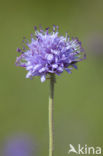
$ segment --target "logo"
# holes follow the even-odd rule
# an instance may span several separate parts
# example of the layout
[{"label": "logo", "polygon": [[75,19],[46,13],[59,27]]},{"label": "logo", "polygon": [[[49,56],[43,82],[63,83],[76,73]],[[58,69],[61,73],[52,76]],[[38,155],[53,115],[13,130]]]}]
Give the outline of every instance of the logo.
[{"label": "logo", "polygon": [[71,144],[69,144],[69,147],[68,154],[72,153],[79,154],[95,154],[99,155],[103,152],[102,151],[101,147],[96,146],[98,147],[96,147],[90,146],[92,147],[87,146],[87,144],[86,144],[83,146],[82,147],[79,143],[76,148]]}]

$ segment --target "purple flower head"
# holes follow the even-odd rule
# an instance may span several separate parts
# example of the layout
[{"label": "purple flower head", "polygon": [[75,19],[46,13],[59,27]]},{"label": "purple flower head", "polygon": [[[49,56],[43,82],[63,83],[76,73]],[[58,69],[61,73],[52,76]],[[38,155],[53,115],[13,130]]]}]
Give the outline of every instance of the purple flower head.
[{"label": "purple flower head", "polygon": [[35,34],[32,34],[31,37],[31,41],[24,41],[26,47],[21,49],[19,48],[18,47],[17,51],[22,54],[16,59],[16,65],[23,67],[28,71],[26,78],[31,78],[35,76],[40,76],[41,78],[41,82],[44,82],[49,74],[53,74],[60,75],[64,70],[68,72],[70,74],[73,67],[76,68],[77,68],[76,63],[83,60],[85,57],[84,51],[81,45],[81,42],[79,42],[78,38],[74,38],[70,39],[66,32],[66,36],[59,36],[58,27],[54,25],[53,28],[52,32],[49,32],[49,27],[45,29],[45,32],[40,25],[40,31],[37,30],[37,27],[34,27],[35,30]]},{"label": "purple flower head", "polygon": [[31,139],[26,136],[22,136],[23,135],[19,136],[16,136],[8,139],[10,140],[6,141],[5,148],[4,146],[3,156],[33,156],[35,152],[33,151],[35,151],[34,146],[34,144]]}]

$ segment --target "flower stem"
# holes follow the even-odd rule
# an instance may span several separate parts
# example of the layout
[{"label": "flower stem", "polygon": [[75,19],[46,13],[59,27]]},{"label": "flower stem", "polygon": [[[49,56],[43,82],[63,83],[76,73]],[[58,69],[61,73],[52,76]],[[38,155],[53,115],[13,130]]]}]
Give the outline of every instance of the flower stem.
[{"label": "flower stem", "polygon": [[54,148],[53,145],[54,147],[54,135],[53,120],[53,109],[54,95],[54,88],[55,78],[54,74],[51,74],[50,77],[50,90],[49,105],[49,156],[53,156],[53,152]]}]

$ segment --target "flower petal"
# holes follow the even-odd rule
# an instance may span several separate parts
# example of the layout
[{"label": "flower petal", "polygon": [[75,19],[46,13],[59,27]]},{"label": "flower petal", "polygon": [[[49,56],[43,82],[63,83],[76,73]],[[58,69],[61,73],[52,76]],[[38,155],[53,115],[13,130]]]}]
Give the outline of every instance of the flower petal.
[{"label": "flower petal", "polygon": [[46,75],[42,75],[41,78],[41,82],[44,82],[46,79]]}]

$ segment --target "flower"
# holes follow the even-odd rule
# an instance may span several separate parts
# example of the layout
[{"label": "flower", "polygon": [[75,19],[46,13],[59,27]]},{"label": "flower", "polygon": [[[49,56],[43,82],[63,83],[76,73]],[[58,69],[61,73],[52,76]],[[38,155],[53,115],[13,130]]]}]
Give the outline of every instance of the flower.
[{"label": "flower", "polygon": [[13,136],[11,137],[7,140],[6,141],[3,151],[3,156],[31,156],[35,154],[35,146],[32,140],[27,136],[23,135],[19,135],[17,136]]},{"label": "flower", "polygon": [[32,34],[31,37],[31,41],[25,41],[25,39],[24,38],[24,43],[26,46],[21,49],[19,48],[18,47],[17,51],[22,54],[16,59],[16,65],[19,66],[24,67],[28,72],[26,76],[26,78],[31,78],[35,76],[40,76],[41,78],[41,82],[43,82],[46,80],[46,76],[47,76],[54,73],[54,74],[59,75],[65,70],[66,71],[70,74],[73,67],[76,68],[77,68],[76,63],[83,60],[85,57],[84,51],[81,45],[81,42],[79,42],[78,38],[72,38],[71,40],[67,33],[65,37],[63,36],[59,36],[58,28],[57,26],[53,26],[53,28],[52,32],[49,32],[49,28],[46,28],[44,31],[40,26],[40,30],[38,31],[36,26],[35,28],[35,34]]}]

